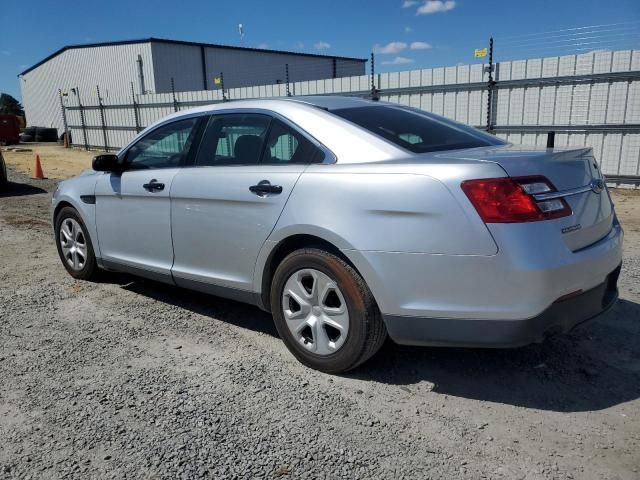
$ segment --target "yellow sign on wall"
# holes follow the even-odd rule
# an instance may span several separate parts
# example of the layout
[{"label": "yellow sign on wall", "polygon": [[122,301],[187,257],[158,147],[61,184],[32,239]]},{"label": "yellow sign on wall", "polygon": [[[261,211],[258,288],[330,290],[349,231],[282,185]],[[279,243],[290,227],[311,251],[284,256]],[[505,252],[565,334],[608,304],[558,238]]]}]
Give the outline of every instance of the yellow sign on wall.
[{"label": "yellow sign on wall", "polygon": [[216,85],[220,85],[221,83],[221,78],[219,77],[214,77],[214,84]]},{"label": "yellow sign on wall", "polygon": [[475,49],[474,53],[475,57],[481,58],[482,57],[486,57],[488,52],[488,50],[486,47],[482,49]]}]

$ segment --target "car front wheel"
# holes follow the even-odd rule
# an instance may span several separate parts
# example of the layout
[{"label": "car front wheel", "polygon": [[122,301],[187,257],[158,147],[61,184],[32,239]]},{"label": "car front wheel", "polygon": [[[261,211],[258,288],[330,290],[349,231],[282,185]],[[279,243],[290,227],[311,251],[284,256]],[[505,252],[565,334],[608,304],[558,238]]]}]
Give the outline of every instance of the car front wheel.
[{"label": "car front wheel", "polygon": [[65,207],[57,214],[55,225],[55,231],[57,250],[64,266],[70,275],[75,278],[85,280],[93,278],[96,274],[98,269],[92,244],[85,225],[77,211],[71,207]]},{"label": "car front wheel", "polygon": [[351,370],[367,360],[377,352],[386,338],[386,330],[374,298],[358,272],[340,257],[316,248],[306,248],[291,253],[279,265],[274,275],[271,292],[271,306],[276,327],[287,348],[304,364],[312,368],[329,373],[339,373]]}]

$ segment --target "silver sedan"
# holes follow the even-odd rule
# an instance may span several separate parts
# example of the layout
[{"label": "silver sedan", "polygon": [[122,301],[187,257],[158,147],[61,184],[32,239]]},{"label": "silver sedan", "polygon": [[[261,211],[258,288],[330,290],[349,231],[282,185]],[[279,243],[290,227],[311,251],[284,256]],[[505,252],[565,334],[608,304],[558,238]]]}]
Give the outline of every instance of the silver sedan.
[{"label": "silver sedan", "polygon": [[540,341],[550,334],[565,332],[610,308],[616,300],[623,234],[600,171],[590,148],[549,149],[511,145],[491,135],[426,112],[402,106],[353,98],[325,96],[231,102],[180,112],[151,125],[116,155],[97,156],[91,171],[61,183],[53,197],[52,214],[58,251],[65,269],[77,279],[90,279],[102,269],[127,272],[171,284],[253,304],[272,313],[279,333],[289,350],[304,364],[326,372],[346,372],[372,357],[388,336],[400,344],[450,346],[512,347]]}]

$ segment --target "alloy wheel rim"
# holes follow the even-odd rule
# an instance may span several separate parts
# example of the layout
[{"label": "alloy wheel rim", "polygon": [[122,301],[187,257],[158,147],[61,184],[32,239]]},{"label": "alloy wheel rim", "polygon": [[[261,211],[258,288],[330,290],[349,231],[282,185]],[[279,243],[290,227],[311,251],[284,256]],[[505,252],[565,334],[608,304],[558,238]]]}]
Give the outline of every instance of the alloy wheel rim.
[{"label": "alloy wheel rim", "polygon": [[75,271],[79,271],[83,269],[87,260],[87,242],[83,231],[79,223],[74,218],[65,218],[61,224],[59,235],[59,240],[64,259],[69,266]]},{"label": "alloy wheel rim", "polygon": [[301,269],[292,274],[285,284],[282,295],[282,306],[287,327],[298,343],[307,350],[320,356],[330,355],[338,351],[345,343],[349,330],[349,312],[342,293],[334,280],[324,273],[315,269]]}]

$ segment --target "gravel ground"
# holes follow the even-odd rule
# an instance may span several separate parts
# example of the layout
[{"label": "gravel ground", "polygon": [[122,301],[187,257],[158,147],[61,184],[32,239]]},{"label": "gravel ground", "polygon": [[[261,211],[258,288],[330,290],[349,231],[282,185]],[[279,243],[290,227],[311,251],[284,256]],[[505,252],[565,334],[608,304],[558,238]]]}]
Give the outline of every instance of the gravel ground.
[{"label": "gravel ground", "polygon": [[567,336],[553,338],[543,344],[514,350],[407,348],[388,343],[374,359],[346,376],[331,376],[308,370],[292,358],[278,338],[269,316],[255,308],[123,275],[108,275],[98,283],[74,281],[59,263],[48,224],[48,204],[54,181],[35,182],[11,172],[12,191],[0,201],[0,478],[508,478],[639,479],[640,463],[640,195],[626,192],[615,196],[627,232],[620,301],[612,312]]}]

